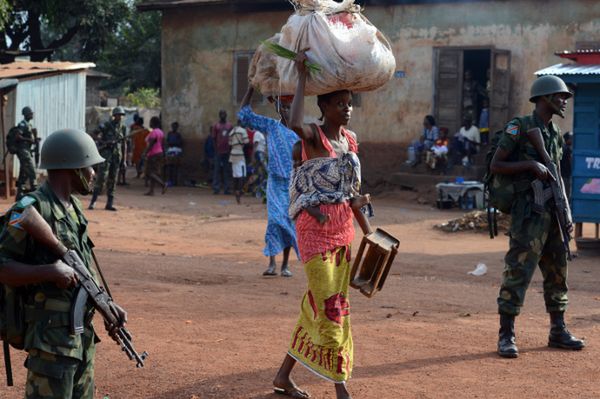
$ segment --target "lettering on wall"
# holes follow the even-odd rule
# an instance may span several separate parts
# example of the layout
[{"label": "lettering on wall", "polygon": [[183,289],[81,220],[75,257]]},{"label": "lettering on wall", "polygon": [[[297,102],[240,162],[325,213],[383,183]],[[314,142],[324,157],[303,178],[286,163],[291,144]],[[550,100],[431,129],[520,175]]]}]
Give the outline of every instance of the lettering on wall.
[{"label": "lettering on wall", "polygon": [[600,170],[600,157],[586,157],[585,160],[587,168],[587,169],[591,169]]}]

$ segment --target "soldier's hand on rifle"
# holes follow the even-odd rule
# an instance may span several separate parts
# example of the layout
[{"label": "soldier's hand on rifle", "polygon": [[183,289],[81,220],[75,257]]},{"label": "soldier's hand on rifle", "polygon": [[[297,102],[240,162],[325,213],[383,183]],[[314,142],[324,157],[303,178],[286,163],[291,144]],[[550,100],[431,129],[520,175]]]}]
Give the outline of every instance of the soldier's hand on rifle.
[{"label": "soldier's hand on rifle", "polygon": [[114,324],[110,324],[105,321],[105,327],[108,333],[112,338],[116,340],[116,334],[118,329],[124,326],[127,322],[127,312],[121,307],[114,302],[110,302],[109,304],[112,312],[118,322]]},{"label": "soldier's hand on rifle", "polygon": [[553,177],[552,176],[548,168],[539,162],[535,161],[533,161],[531,165],[531,172],[535,174],[537,179],[544,181],[549,179]]},{"label": "soldier's hand on rifle", "polygon": [[73,268],[72,268],[60,260],[58,260],[49,266],[51,266],[52,275],[51,280],[56,284],[58,288],[65,289],[71,287],[76,286],[78,282],[77,276]]}]

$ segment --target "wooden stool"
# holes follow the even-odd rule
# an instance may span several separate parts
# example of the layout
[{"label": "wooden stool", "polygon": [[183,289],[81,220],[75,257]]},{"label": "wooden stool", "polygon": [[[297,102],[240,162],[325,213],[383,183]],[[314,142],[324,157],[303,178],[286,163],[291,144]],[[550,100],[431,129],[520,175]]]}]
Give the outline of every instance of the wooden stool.
[{"label": "wooden stool", "polygon": [[350,286],[354,288],[359,289],[361,293],[370,298],[378,291],[381,290],[386,279],[399,247],[400,241],[395,238],[383,230],[378,228],[376,231],[364,237],[361,243],[355,260],[352,269],[350,277]]}]

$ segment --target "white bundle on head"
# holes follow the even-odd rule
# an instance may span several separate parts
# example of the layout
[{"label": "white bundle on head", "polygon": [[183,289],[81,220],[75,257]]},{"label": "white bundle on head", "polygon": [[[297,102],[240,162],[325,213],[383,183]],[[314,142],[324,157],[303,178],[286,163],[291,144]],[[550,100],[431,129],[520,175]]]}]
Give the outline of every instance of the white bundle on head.
[{"label": "white bundle on head", "polygon": [[[339,3],[332,0],[293,0],[296,10],[281,30],[280,45],[295,52],[308,48],[307,55],[310,61],[320,66],[322,71],[309,74],[305,91],[306,95],[319,95],[339,90],[366,91],[374,90],[382,86],[391,79],[396,67],[395,59],[389,42],[382,33],[361,14],[359,5],[354,4],[354,0],[345,0]],[[294,62],[286,59],[277,58],[277,71],[280,87],[283,92],[294,92],[298,81],[298,76]]]},{"label": "white bundle on head", "polygon": [[297,13],[302,14],[308,12],[319,12],[325,14],[333,14],[341,12],[360,12],[360,6],[354,3],[354,0],[343,0],[339,2],[332,0],[289,0],[294,7]]}]

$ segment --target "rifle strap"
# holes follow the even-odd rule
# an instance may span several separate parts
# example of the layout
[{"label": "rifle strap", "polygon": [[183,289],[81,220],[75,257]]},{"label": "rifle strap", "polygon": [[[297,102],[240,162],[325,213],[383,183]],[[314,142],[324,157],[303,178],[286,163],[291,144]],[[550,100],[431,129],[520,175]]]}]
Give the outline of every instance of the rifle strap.
[{"label": "rifle strap", "polygon": [[8,341],[4,340],[3,343],[4,360],[6,375],[7,386],[13,386],[12,366],[11,362],[10,353],[10,349]]},{"label": "rifle strap", "polygon": [[92,255],[95,266],[97,271],[101,278],[104,288],[109,296],[112,298],[112,294],[111,293],[108,285],[102,271],[95,253],[92,249]]}]

